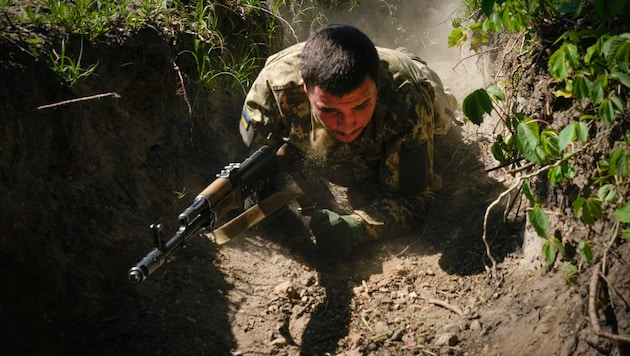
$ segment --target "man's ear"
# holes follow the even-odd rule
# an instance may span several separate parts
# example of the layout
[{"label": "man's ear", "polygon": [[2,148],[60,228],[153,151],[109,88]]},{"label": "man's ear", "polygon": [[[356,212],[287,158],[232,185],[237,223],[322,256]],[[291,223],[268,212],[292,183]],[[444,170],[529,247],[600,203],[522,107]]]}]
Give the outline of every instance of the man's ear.
[{"label": "man's ear", "polygon": [[300,70],[299,72],[298,71],[299,75],[299,76],[302,81],[303,85],[303,89],[305,93],[308,93],[306,82],[304,80],[302,76],[302,72]]}]

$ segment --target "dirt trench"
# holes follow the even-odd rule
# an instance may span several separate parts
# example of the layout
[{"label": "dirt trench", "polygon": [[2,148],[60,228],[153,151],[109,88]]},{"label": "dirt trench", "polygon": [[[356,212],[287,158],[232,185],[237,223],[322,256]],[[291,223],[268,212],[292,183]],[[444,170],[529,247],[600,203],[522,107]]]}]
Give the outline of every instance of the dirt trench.
[{"label": "dirt trench", "polygon": [[[23,43],[2,36],[0,87],[3,122],[1,131],[0,188],[2,192],[1,242],[2,304],[4,338],[17,354],[73,351],[80,345],[88,345],[99,337],[94,327],[104,310],[115,310],[128,287],[125,276],[131,262],[151,247],[148,223],[162,221],[166,227],[174,228],[176,216],[188,202],[177,198],[176,192],[187,192],[186,199],[211,180],[226,160],[234,160],[245,152],[230,125],[239,114],[242,97],[218,89],[195,103],[181,93],[181,73],[174,68],[174,50],[156,31],[146,30],[118,42],[110,41],[83,44],[83,63],[99,63],[96,72],[88,79],[69,89],[49,67],[47,61],[34,58]],[[76,38],[69,40],[68,52],[78,55],[80,41]],[[103,97],[63,104],[67,99],[90,98],[96,95]],[[196,105],[194,113],[189,113],[189,105]],[[29,342],[36,334],[39,342]]]},{"label": "dirt trench", "polygon": [[[202,238],[196,239],[140,287],[127,283],[126,271],[151,248],[149,223],[162,222],[166,231],[175,231],[176,217],[209,182],[226,162],[239,160],[246,155],[235,128],[243,96],[216,88],[193,101],[180,90],[192,74],[173,65],[176,51],[154,31],[146,30],[120,41],[95,42],[84,48],[84,63],[100,63],[94,76],[72,88],[64,86],[44,61],[35,59],[20,42],[2,36],[0,43],[0,93],[3,122],[0,132],[0,205],[0,273],[3,285],[0,294],[1,335],[6,355],[128,354],[139,355],[252,355],[271,354],[290,355],[523,354],[628,354],[626,346],[595,336],[587,317],[588,274],[582,274],[578,286],[565,286],[561,271],[540,268],[540,261],[523,261],[523,240],[531,234],[520,210],[514,208],[504,224],[502,206],[492,211],[488,225],[489,247],[501,273],[495,277],[488,273],[489,259],[481,237],[486,208],[511,182],[509,177],[491,169],[496,164],[488,154],[493,125],[481,129],[467,124],[436,140],[436,166],[444,182],[428,224],[410,234],[370,244],[344,263],[324,262],[315,254],[301,218],[288,209],[221,248]],[[628,291],[627,248],[613,259],[614,278],[621,291]],[[456,88],[471,73],[443,66],[439,73]],[[39,106],[106,93],[102,98],[38,109]],[[627,319],[617,317],[612,331],[628,331]],[[623,302],[613,294],[616,315],[627,315]]]}]

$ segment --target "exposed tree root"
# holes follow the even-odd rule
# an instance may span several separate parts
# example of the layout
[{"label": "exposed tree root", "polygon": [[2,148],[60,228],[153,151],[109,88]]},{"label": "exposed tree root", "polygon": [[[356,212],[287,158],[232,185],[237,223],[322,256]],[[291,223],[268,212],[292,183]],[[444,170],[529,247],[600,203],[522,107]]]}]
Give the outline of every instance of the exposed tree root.
[{"label": "exposed tree root", "polygon": [[589,316],[594,332],[598,336],[605,337],[614,340],[623,342],[630,343],[630,337],[611,333],[603,331],[600,326],[598,316],[596,305],[596,296],[598,287],[599,277],[603,277],[601,270],[603,264],[599,263],[595,266],[590,282],[589,289],[588,310]]},{"label": "exposed tree root", "polygon": [[176,72],[178,76],[179,82],[179,87],[178,94],[182,95],[187,105],[189,115],[192,115],[192,108],[190,102],[188,98],[186,89],[182,74],[181,73],[180,69],[177,65],[175,61],[173,59],[172,63],[173,67]]},{"label": "exposed tree root", "polygon": [[516,181],[505,191],[500,194],[487,208],[484,216],[483,233],[482,237],[486,250],[486,254],[492,263],[491,267],[486,266],[486,270],[492,273],[492,277],[497,275],[497,264],[496,260],[492,255],[490,246],[487,240],[487,227],[490,214],[493,208],[497,206],[503,199],[516,189],[521,187],[524,180],[534,177],[550,169],[558,166],[566,161],[560,160],[551,165],[544,166],[531,173],[516,177]]}]

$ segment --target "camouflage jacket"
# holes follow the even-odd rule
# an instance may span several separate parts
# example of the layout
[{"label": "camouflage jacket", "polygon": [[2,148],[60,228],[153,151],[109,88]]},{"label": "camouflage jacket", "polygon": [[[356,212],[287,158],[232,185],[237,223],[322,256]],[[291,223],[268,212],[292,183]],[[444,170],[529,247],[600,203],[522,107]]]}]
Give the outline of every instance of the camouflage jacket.
[{"label": "camouflage jacket", "polygon": [[413,61],[406,55],[396,50],[377,48],[381,64],[378,85],[378,95],[375,111],[369,124],[357,139],[349,143],[342,143],[331,137],[311,109],[298,72],[303,42],[292,46],[270,57],[252,87],[245,100],[240,126],[241,134],[246,144],[253,149],[265,144],[278,148],[283,141],[303,152],[313,170],[322,173],[330,182],[362,192],[363,202],[351,208],[369,223],[371,236],[403,232],[423,218],[432,199],[433,183],[433,88],[425,79],[427,74],[419,62]]}]

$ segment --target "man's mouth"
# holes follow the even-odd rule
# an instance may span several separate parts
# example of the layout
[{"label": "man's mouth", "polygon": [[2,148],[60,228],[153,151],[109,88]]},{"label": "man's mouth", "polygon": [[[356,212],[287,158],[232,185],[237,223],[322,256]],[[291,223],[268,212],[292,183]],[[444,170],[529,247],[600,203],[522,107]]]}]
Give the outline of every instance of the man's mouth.
[{"label": "man's mouth", "polygon": [[359,133],[363,130],[362,126],[361,128],[357,128],[349,133],[348,133],[341,131],[333,131],[334,134],[340,141],[347,142],[353,138],[359,135]]}]

